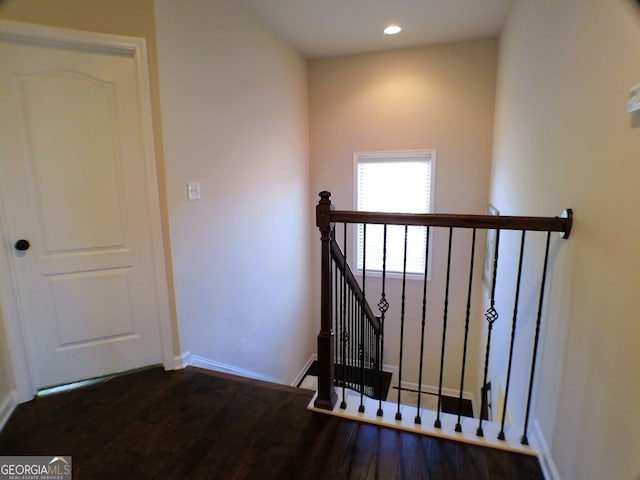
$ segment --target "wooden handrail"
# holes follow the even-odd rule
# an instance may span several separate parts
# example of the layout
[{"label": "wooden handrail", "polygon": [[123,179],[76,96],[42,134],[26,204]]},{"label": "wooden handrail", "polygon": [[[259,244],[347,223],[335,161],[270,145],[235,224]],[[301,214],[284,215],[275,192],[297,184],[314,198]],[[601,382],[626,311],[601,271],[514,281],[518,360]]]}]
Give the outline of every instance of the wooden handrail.
[{"label": "wooden handrail", "polygon": [[414,226],[427,226],[465,228],[538,231],[553,232],[562,232],[564,238],[568,238],[572,225],[572,210],[568,209],[565,217],[502,216],[482,215],[436,214],[416,214],[331,210],[330,221],[334,223],[407,225]]},{"label": "wooden handrail", "polygon": [[[363,308],[365,315],[376,333],[379,333],[381,329],[380,320],[373,312],[362,291],[356,278],[348,264],[346,264],[343,253],[335,239],[331,239],[331,254],[339,270],[345,275],[347,285],[354,295],[356,299]],[[346,265],[346,272],[344,271]]]}]

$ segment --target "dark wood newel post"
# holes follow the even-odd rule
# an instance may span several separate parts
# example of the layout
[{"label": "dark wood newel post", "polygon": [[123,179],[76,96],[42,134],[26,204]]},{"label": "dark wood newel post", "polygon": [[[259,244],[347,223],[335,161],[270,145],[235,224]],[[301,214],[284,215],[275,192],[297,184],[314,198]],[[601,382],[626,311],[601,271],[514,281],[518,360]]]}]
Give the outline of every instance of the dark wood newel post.
[{"label": "dark wood newel post", "polygon": [[320,194],[320,200],[316,208],[316,222],[321,234],[321,328],[317,338],[318,368],[318,376],[317,397],[314,403],[314,407],[332,410],[337,400],[337,395],[334,388],[334,333],[332,329],[331,306],[330,246],[331,234],[331,213],[332,207],[330,197],[331,193],[323,190]]}]

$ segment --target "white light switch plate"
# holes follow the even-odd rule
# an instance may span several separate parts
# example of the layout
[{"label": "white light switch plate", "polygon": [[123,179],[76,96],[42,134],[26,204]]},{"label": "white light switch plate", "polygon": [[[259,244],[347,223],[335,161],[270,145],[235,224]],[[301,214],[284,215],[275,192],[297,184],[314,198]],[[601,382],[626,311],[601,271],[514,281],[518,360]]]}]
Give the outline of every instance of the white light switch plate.
[{"label": "white light switch plate", "polygon": [[188,199],[191,200],[199,200],[200,198],[200,186],[199,182],[189,182],[188,185]]}]

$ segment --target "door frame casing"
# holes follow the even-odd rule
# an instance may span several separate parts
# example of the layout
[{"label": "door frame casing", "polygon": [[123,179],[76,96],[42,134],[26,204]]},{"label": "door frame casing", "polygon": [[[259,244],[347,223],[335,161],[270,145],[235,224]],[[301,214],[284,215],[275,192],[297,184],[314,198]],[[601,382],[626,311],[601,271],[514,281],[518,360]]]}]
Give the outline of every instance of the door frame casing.
[{"label": "door frame casing", "polygon": [[[174,341],[171,324],[164,244],[162,234],[154,142],[146,42],[144,38],[132,37],[66,29],[5,20],[0,20],[0,41],[32,45],[42,45],[124,55],[135,59],[143,147],[146,172],[146,193],[149,210],[149,222],[151,243],[150,248],[153,265],[153,274],[157,319],[161,342],[161,356],[165,370],[176,369],[174,357]],[[16,289],[16,274],[13,259],[13,243],[9,237],[3,203],[0,194],[0,234],[3,246],[0,250],[0,328],[4,322],[10,369],[14,382],[14,399],[18,404],[32,399],[37,391],[34,381],[25,328]]]}]

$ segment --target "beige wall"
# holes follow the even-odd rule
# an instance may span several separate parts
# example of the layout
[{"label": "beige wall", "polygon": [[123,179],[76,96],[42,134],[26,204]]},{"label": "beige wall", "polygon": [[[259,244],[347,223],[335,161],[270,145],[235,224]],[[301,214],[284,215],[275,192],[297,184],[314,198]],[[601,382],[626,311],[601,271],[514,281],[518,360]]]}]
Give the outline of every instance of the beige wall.
[{"label": "beige wall", "polygon": [[[640,418],[637,407],[640,396],[640,323],[637,316],[640,309],[640,261],[638,212],[640,208],[640,115],[625,113],[629,89],[640,82],[640,10],[627,0],[520,0],[513,9],[501,40],[491,200],[505,213],[556,215],[566,206],[575,209],[575,225],[569,241],[555,241],[552,248],[551,287],[544,318],[543,338],[533,417],[538,422],[549,445],[560,476],[565,479],[640,479]],[[523,288],[526,296],[536,288],[536,278],[528,278]],[[526,305],[522,315],[532,315],[532,305]]]},{"label": "beige wall", "polygon": [[[307,61],[231,2],[221,0],[158,0],[156,10],[168,200],[178,318],[183,349],[206,359],[288,382],[292,381],[314,350],[314,337],[310,322],[309,295],[309,262],[310,206],[308,192],[307,85]],[[202,200],[187,201],[188,181],[200,181]]]},{"label": "beige wall", "polygon": [[[317,203],[317,193],[322,190],[331,191],[333,203],[340,209],[351,209],[353,205],[353,152],[436,148],[437,164],[435,195],[435,210],[444,213],[484,213],[488,196],[497,52],[497,40],[490,39],[428,47],[310,61],[310,111],[311,189],[313,202]],[[425,382],[432,385],[438,384],[438,376],[444,286],[442,281],[431,281],[428,315],[435,323],[429,325]],[[455,274],[452,279],[449,337],[461,345],[466,301],[467,275],[468,259],[460,255],[454,265]],[[406,340],[407,357],[418,358],[422,283],[414,279],[408,282]],[[446,232],[438,232],[434,246],[433,279],[444,279],[446,268]],[[459,388],[460,348],[451,346],[445,364],[454,367],[445,374],[445,386]],[[475,390],[474,360],[477,356],[478,323],[473,323],[469,370],[467,374],[467,389]],[[398,324],[400,279],[392,279],[386,293],[394,298],[387,325]],[[388,328],[384,364],[398,365],[397,336]],[[316,261],[314,273],[314,307],[316,325],[319,326],[319,275]],[[411,383],[418,380],[417,361],[404,366],[403,378]],[[473,319],[479,318],[480,289],[475,290]],[[373,295],[380,296],[380,281],[372,279],[368,282]],[[319,232],[313,236],[312,251],[319,258]],[[463,243],[469,242],[466,232],[456,237]]]}]

